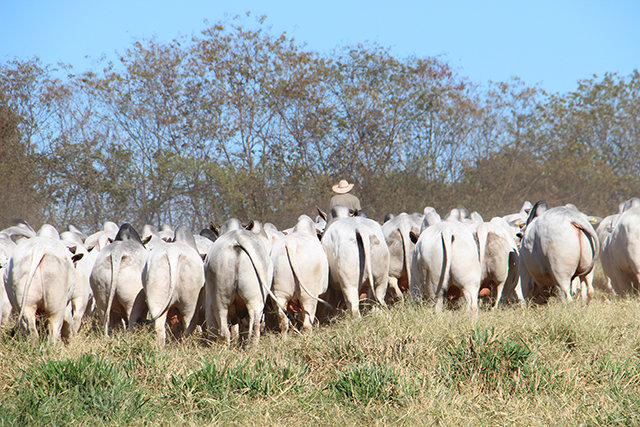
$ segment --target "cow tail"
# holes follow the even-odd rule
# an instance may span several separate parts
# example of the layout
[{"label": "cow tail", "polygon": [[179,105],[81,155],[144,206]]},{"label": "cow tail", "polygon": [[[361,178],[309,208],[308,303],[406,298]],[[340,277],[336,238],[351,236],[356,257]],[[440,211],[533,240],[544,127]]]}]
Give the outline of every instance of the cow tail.
[{"label": "cow tail", "polygon": [[366,273],[368,277],[368,281],[373,295],[374,300],[380,305],[384,305],[378,298],[375,289],[374,285],[373,272],[371,263],[370,244],[370,240],[368,232],[361,233],[357,227],[356,229],[356,240],[362,248],[362,252],[364,257],[364,266]]},{"label": "cow tail", "polygon": [[480,265],[482,270],[484,270],[484,260],[485,256],[486,246],[488,235],[488,231],[485,226],[481,226],[477,227],[475,232],[477,240],[479,259]]},{"label": "cow tail", "polygon": [[152,314],[152,318],[147,321],[149,322],[153,322],[160,317],[164,313],[168,310],[170,305],[177,286],[178,272],[178,266],[180,254],[171,253],[170,251],[166,251],[165,254],[166,255],[169,267],[169,279],[170,287],[167,299],[164,306],[162,310],[158,312],[154,317]]},{"label": "cow tail", "polygon": [[[295,281],[300,287],[303,290],[311,297],[324,305],[332,311],[334,311],[334,307],[330,304],[322,299],[310,293],[304,285],[301,279],[300,275],[297,274],[294,265],[293,259],[292,259],[288,245],[285,242],[285,249],[287,256]],[[311,319],[312,322],[315,319]]]},{"label": "cow tail", "polygon": [[403,267],[407,273],[408,284],[410,287],[411,279],[411,265],[410,248],[409,244],[410,240],[410,227],[404,226],[399,230],[401,236],[403,247],[404,256]]},{"label": "cow tail", "polygon": [[12,334],[13,335],[19,326],[24,314],[24,311],[26,303],[26,298],[27,296],[36,271],[43,259],[45,254],[45,250],[43,244],[39,243],[34,247],[36,248],[32,256],[30,265],[29,269],[28,280],[26,284],[23,292],[21,305],[19,314],[17,322]]},{"label": "cow tail", "polygon": [[238,246],[247,254],[253,266],[260,285],[261,292],[263,296],[263,300],[266,304],[266,295],[270,296],[278,307],[286,316],[287,314],[286,309],[279,304],[275,296],[268,285],[268,278],[263,270],[262,272],[256,264],[255,259],[257,259],[257,254],[254,253],[253,248],[251,242],[246,242],[242,235],[238,233],[237,239]]},{"label": "cow tail", "polygon": [[594,232],[593,228],[590,224],[586,225],[585,224],[581,224],[575,221],[572,221],[572,225],[580,231],[585,234],[588,240],[591,247],[592,253],[592,257],[593,261],[590,268],[583,274],[589,274],[595,265],[595,259],[599,250],[599,240],[596,233]]},{"label": "cow tail", "polygon": [[443,286],[449,282],[450,276],[451,263],[452,247],[453,236],[449,230],[444,230],[441,234],[441,238],[443,250],[443,263],[439,281],[437,289],[436,295],[440,292],[442,292]]},{"label": "cow tail", "polygon": [[117,287],[117,281],[119,274],[121,263],[121,259],[123,255],[122,251],[116,247],[111,254],[111,276],[107,296],[108,297],[105,311],[104,320],[104,330],[105,336],[108,336],[109,321],[110,317],[110,313],[113,301]]}]

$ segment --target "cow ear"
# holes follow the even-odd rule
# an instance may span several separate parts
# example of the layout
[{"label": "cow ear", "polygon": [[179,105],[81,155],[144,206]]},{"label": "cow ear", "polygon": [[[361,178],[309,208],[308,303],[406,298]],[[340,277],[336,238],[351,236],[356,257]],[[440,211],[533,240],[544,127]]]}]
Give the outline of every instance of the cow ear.
[{"label": "cow ear", "polygon": [[517,236],[520,240],[521,239],[523,238],[523,234],[522,232],[518,232],[516,235],[516,238]]},{"label": "cow ear", "polygon": [[87,246],[87,251],[89,252],[93,250],[96,246],[97,245],[93,245],[88,247]]},{"label": "cow ear", "polygon": [[154,236],[150,235],[146,237],[147,238],[142,239],[142,243],[145,247],[147,245],[152,238]]},{"label": "cow ear", "polygon": [[75,246],[69,246],[68,249],[72,254],[75,254],[77,249],[77,246],[73,245]]},{"label": "cow ear", "polygon": [[419,238],[419,234],[414,232],[415,231],[410,231],[409,235],[410,237],[410,239],[414,244],[417,243],[417,242]]},{"label": "cow ear", "polygon": [[[359,216],[360,212],[358,209],[355,209],[351,215],[351,216],[355,217]],[[351,214],[351,211],[350,212]]]},{"label": "cow ear", "polygon": [[247,224],[242,226],[247,230],[252,230],[254,227],[254,220],[252,220]]},{"label": "cow ear", "polygon": [[327,219],[327,214],[320,209],[320,208],[316,206],[317,211],[321,218],[326,221]]},{"label": "cow ear", "polygon": [[83,258],[84,254],[82,253],[77,253],[79,254],[74,254],[71,258],[74,264],[75,265],[79,260]]},{"label": "cow ear", "polygon": [[322,240],[323,234],[321,231],[317,230],[316,229],[316,233],[319,240]]},{"label": "cow ear", "polygon": [[589,216],[588,219],[591,224],[594,228],[594,229],[598,227],[602,220],[603,219],[599,217]]},{"label": "cow ear", "polygon": [[217,239],[218,236],[219,238],[219,227],[215,226],[211,221],[209,224],[209,229],[213,232]]},{"label": "cow ear", "polygon": [[110,244],[114,242],[114,240],[110,238],[107,238],[108,244]]}]

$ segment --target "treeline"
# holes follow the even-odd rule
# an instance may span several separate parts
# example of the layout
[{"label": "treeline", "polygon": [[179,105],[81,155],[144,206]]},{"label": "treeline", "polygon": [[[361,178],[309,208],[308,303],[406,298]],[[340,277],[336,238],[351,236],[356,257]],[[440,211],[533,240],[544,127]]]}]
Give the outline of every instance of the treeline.
[{"label": "treeline", "polygon": [[517,79],[480,86],[455,73],[446,61],[438,58],[396,58],[388,49],[373,44],[339,48],[329,56],[313,52],[285,35],[273,35],[262,22],[248,27],[235,20],[214,25],[196,37],[164,44],[152,39],[136,43],[115,62],[101,61],[95,70],[76,75],[70,66],[42,64],[38,59],[0,64],[0,228],[16,217],[63,226],[69,223],[91,230],[108,220],[141,224],[184,223],[196,228],[234,216],[244,219],[255,218],[290,227],[300,213],[314,214],[316,205],[326,208],[333,184],[343,177],[354,183],[367,215],[380,220],[387,212],[420,211],[429,204],[442,212],[460,204],[489,217],[518,210],[523,200],[546,199],[550,205],[572,202],[591,214],[603,216],[614,211],[620,201],[640,193],[640,72],[625,76],[611,74],[580,81],[574,93],[550,94]]}]

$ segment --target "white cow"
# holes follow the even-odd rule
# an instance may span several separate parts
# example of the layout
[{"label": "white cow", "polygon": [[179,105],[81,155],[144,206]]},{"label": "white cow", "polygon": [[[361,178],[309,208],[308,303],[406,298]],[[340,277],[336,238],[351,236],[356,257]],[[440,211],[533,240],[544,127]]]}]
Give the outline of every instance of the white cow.
[{"label": "white cow", "polygon": [[[302,325],[303,331],[311,331],[319,296],[328,290],[328,273],[329,269],[326,255],[318,238],[313,220],[306,215],[302,215],[291,233],[275,242],[270,254],[273,264],[273,278],[272,291],[279,305],[286,308],[290,301],[296,301],[301,309]],[[278,311],[280,329],[285,335],[289,327],[289,321],[282,311]]]},{"label": "white cow", "polygon": [[44,224],[35,237],[20,240],[12,253],[7,274],[6,290],[9,298],[15,310],[19,312],[17,326],[28,330],[35,342],[40,338],[36,326],[36,313],[39,310],[47,315],[48,321],[49,341],[54,344],[60,339],[61,333],[64,338],[70,338],[73,324],[72,311],[70,300],[73,293],[75,276],[72,257],[70,252],[60,239],[58,233],[52,226]]},{"label": "white cow", "polygon": [[518,213],[509,214],[502,217],[507,223],[513,226],[519,227],[522,222],[523,225],[526,221],[533,206],[530,201],[525,201],[522,206]]},{"label": "white cow", "polygon": [[[442,221],[440,215],[432,208],[425,208],[425,213],[421,223],[420,232],[418,236],[427,228]],[[416,239],[417,242],[417,237]]]},{"label": "white cow", "polygon": [[204,260],[210,249],[213,244],[218,236],[217,231],[215,231],[211,228],[203,228],[198,235],[194,234],[195,243],[202,258]]},{"label": "white cow", "polygon": [[99,252],[107,245],[114,240],[119,230],[118,226],[114,222],[108,221],[103,224],[103,229],[96,232],[88,236],[84,241],[85,247],[90,248],[95,247]]},{"label": "white cow", "polygon": [[160,238],[166,242],[170,241],[174,238],[175,232],[171,226],[167,224],[162,224],[158,233]]},{"label": "white cow", "polygon": [[444,220],[447,221],[462,222],[467,219],[469,219],[469,214],[468,210],[464,207],[456,207],[458,208],[454,208],[446,215],[445,216]]},{"label": "white cow", "polygon": [[199,297],[204,285],[204,272],[202,259],[197,249],[191,228],[185,226],[181,226],[176,229],[174,241],[170,243],[158,243],[150,252],[145,264],[142,275],[142,280],[151,321],[155,322],[156,339],[159,345],[164,345],[166,340],[165,325],[170,309],[176,309],[185,337],[189,335],[195,330]]},{"label": "white cow", "polygon": [[25,221],[19,219],[16,224],[0,231],[2,233],[10,238],[13,242],[17,242],[22,239],[34,237],[36,234],[35,230]]},{"label": "white cow", "polygon": [[411,279],[411,262],[415,245],[411,238],[411,233],[418,235],[420,231],[421,223],[416,221],[416,218],[405,213],[393,217],[382,225],[383,233],[390,253],[388,288],[395,294],[395,298],[401,301],[403,300],[403,292],[408,290]]},{"label": "white cow", "polygon": [[278,230],[276,226],[274,224],[266,222],[263,226],[263,228],[269,239],[272,247],[278,240],[282,239],[285,235],[282,231]]},{"label": "white cow", "polygon": [[141,276],[147,256],[147,251],[135,229],[129,224],[125,223],[120,228],[114,241],[100,251],[96,260],[90,276],[90,283],[98,308],[103,314],[105,335],[109,335],[110,320],[116,321],[110,317],[115,314],[124,322],[128,322],[130,330],[138,322],[145,318],[147,310]]},{"label": "white cow", "polygon": [[272,236],[269,235],[263,225],[260,221],[252,220],[245,228],[252,232],[260,238],[268,251],[270,251],[275,239],[272,239]]},{"label": "white cow", "polygon": [[381,305],[386,306],[384,299],[387,290],[389,271],[389,252],[381,225],[369,218],[355,217],[345,217],[348,213],[348,207],[345,213],[342,206],[337,206],[332,209],[331,219],[327,222],[327,227],[322,238],[322,245],[325,251],[329,263],[330,285],[332,289],[341,292],[348,309],[352,315],[360,317],[359,304],[361,293],[368,293],[370,297]]},{"label": "white cow", "polygon": [[5,288],[6,277],[6,273],[8,269],[10,257],[16,245],[7,233],[0,232],[0,327],[7,322],[12,311],[12,307]]},{"label": "white cow", "polygon": [[425,298],[436,301],[436,311],[441,312],[445,297],[452,286],[462,291],[467,303],[467,308],[476,319],[478,311],[478,295],[480,287],[481,273],[481,266],[476,243],[471,230],[466,225],[456,221],[442,221],[426,228],[420,235],[415,248],[412,263],[412,280],[410,286],[410,291],[413,297],[417,299]]},{"label": "white cow", "polygon": [[[640,206],[626,208],[612,224],[611,230],[604,239],[601,251],[601,260],[604,273],[611,281],[612,287],[616,294],[623,296],[640,291]],[[605,223],[607,216],[600,226]]]},{"label": "white cow", "polygon": [[[506,223],[501,217],[495,217],[496,221],[484,222],[476,225],[474,232],[478,243],[478,248],[482,270],[481,281],[481,288],[488,287],[494,300],[494,308],[497,308],[503,295],[503,290],[507,291],[504,295],[508,297],[511,290],[513,290],[519,277],[517,272],[518,252],[516,243],[505,227]],[[525,303],[520,292],[518,296],[521,303]]]},{"label": "white cow", "polygon": [[562,206],[546,210],[536,203],[527,222],[520,249],[520,264],[521,284],[524,295],[545,298],[554,287],[563,300],[572,300],[571,284],[574,278],[579,277],[582,285],[582,296],[588,302],[592,295],[593,289],[590,280],[592,271],[599,248],[598,238],[586,215],[572,207]]},{"label": "white cow", "polygon": [[[76,245],[75,254],[82,254],[83,256],[80,260],[76,262],[74,271],[75,277],[75,285],[71,300],[73,312],[73,333],[76,334],[79,330],[81,326],[83,318],[87,310],[92,303],[93,299],[93,294],[89,280],[93,267],[99,252],[95,249],[88,250],[82,245]],[[69,242],[65,244],[69,247]]]},{"label": "white cow", "polygon": [[262,239],[252,232],[245,230],[237,219],[226,223],[220,229],[226,231],[217,238],[205,260],[205,279],[206,301],[205,306],[206,322],[209,330],[229,344],[231,339],[229,324],[240,323],[240,316],[248,316],[248,324],[246,328],[246,336],[255,343],[260,339],[260,325],[267,296],[269,294],[273,275],[273,265]]},{"label": "white cow", "polygon": [[606,278],[605,289],[615,296],[616,293],[612,285],[611,279],[607,274],[607,268],[609,267],[610,263],[606,249],[607,244],[609,243],[606,239],[613,231],[616,223],[620,215],[616,214],[610,215],[602,219],[596,229],[596,233],[600,244],[600,261]]},{"label": "white cow", "polygon": [[627,210],[631,208],[640,206],[640,198],[636,197],[634,197],[627,200],[619,205],[619,213],[622,213]]}]

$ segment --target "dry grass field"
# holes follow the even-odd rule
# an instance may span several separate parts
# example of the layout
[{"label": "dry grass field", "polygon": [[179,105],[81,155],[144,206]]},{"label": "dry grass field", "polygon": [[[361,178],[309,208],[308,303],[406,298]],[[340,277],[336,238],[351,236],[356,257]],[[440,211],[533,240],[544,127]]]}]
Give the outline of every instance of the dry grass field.
[{"label": "dry grass field", "polygon": [[94,318],[68,346],[35,345],[25,337],[10,337],[7,327],[0,332],[0,425],[218,425],[430,425],[514,425],[640,424],[640,299],[610,299],[600,291],[589,306],[579,301],[567,305],[553,298],[548,305],[524,308],[513,306],[493,311],[484,306],[476,325],[463,310],[447,311],[438,316],[429,305],[410,302],[368,314],[361,320],[342,317],[308,335],[267,333],[254,348],[227,348],[219,344],[205,345],[195,336],[183,342],[170,341],[164,349],[155,348],[151,327],[131,334],[122,331],[109,338],[102,337]]}]

